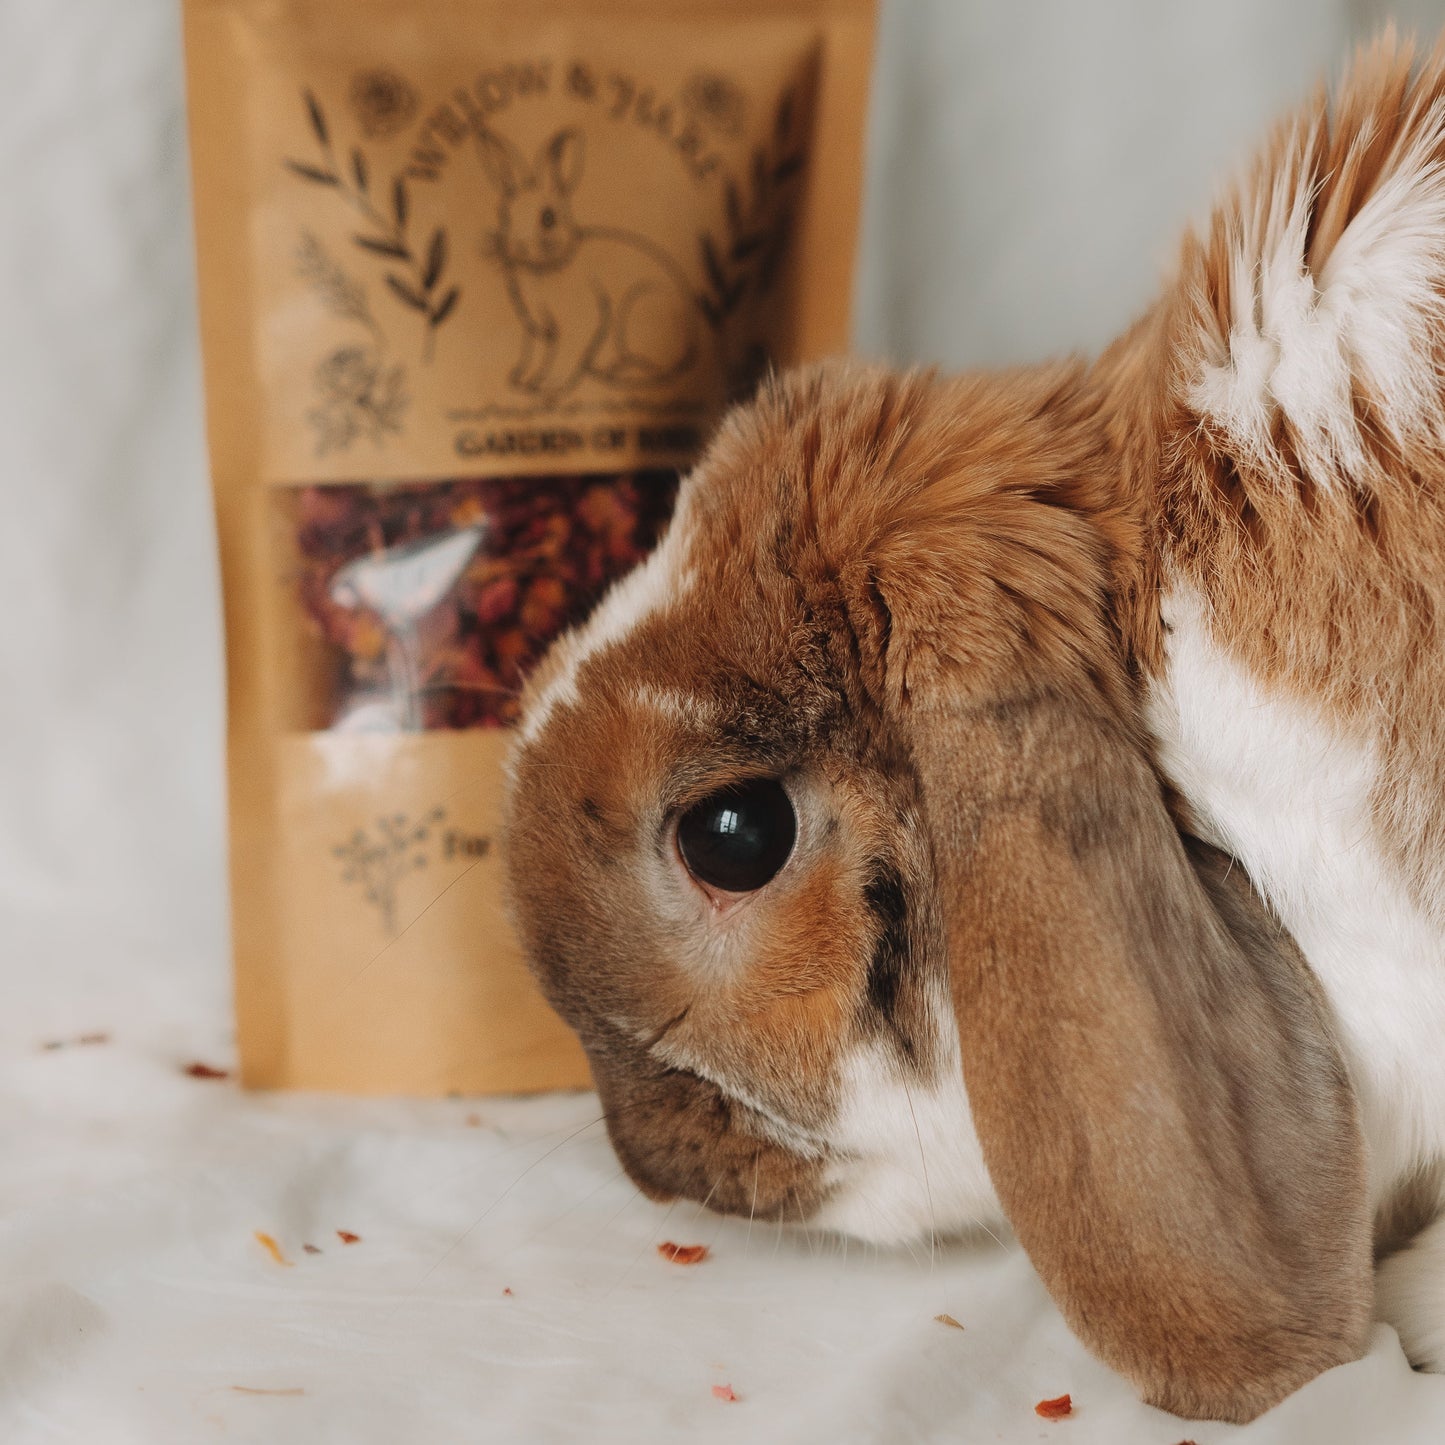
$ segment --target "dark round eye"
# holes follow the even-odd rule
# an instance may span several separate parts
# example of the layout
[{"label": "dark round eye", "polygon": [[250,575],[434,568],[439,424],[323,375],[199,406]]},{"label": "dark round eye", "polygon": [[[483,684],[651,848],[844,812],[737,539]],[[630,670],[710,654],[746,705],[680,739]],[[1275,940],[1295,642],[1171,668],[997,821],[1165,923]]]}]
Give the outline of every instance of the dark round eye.
[{"label": "dark round eye", "polygon": [[541,210],[539,218],[540,224],[543,229],[550,229],[556,224],[556,214],[552,207],[546,207]]},{"label": "dark round eye", "polygon": [[722,790],[689,809],[678,822],[678,846],[688,871],[701,883],[727,892],[752,892],[766,885],[781,869],[791,853],[796,836],[796,818],[788,796],[777,780],[761,779]]}]

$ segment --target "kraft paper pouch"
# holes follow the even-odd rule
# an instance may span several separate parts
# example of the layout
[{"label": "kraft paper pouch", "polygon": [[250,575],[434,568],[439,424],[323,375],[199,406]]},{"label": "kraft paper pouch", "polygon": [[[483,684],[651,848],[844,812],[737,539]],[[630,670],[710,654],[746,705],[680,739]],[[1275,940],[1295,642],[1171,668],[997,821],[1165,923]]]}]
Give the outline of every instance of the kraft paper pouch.
[{"label": "kraft paper pouch", "polygon": [[650,548],[667,516],[675,484],[729,399],[746,392],[766,369],[846,347],[873,0],[557,0],[186,0],[186,45],[210,449],[222,555],[228,654],[232,896],[241,1063],[247,1084],[403,1093],[521,1091],[586,1084],[582,1052],[532,988],[506,922],[498,854],[500,770],[521,680],[544,646]]}]

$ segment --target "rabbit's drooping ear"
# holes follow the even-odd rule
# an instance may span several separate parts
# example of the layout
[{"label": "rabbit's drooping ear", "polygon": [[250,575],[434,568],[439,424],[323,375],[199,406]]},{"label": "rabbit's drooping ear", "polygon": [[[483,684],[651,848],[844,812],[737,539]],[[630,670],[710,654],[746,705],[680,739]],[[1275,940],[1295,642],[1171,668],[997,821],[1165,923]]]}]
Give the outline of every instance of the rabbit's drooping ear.
[{"label": "rabbit's drooping ear", "polygon": [[556,134],[545,144],[539,157],[536,168],[539,174],[549,174],[558,193],[563,196],[570,195],[580,180],[584,156],[584,136],[580,130],[569,128]]},{"label": "rabbit's drooping ear", "polygon": [[1155,1404],[1187,1416],[1248,1420],[1324,1369],[1362,1354],[1373,1292],[1363,1150],[1353,1097],[1325,1003],[1298,951],[1237,870],[1180,837],[1148,754],[1108,607],[1117,523],[1109,518],[1101,403],[1075,373],[1043,370],[927,391],[917,379],[882,392],[872,453],[888,463],[872,482],[883,503],[859,505],[838,578],[869,690],[899,730],[919,779],[944,917],[967,1093],[991,1178],[1021,1242],[1075,1332]]},{"label": "rabbit's drooping ear", "polygon": [[[913,741],[934,838],[968,1095],[990,1175],[1017,1235],[1072,1328],[1094,1352],[1134,1381],[1147,1401],[1187,1417],[1249,1420],[1328,1367],[1360,1357],[1370,1314],[1371,1264],[1362,1146],[1353,1098],[1323,1002],[1294,945],[1229,861],[1180,838],[1139,744],[1110,712],[1055,693],[1021,693],[1008,701],[930,717]],[[893,641],[906,624],[893,608]]]},{"label": "rabbit's drooping ear", "polygon": [[1293,944],[1255,899],[1246,880],[1204,855],[1192,862],[1169,816],[1150,768],[1110,723],[1040,697],[969,722],[953,760],[937,755],[928,793],[947,788],[952,856],[941,868],[950,912],[950,953],[968,1092],[991,1177],[1020,1239],[1070,1324],[1090,1347],[1136,1382],[1147,1401],[1185,1416],[1249,1420],[1326,1368],[1361,1355],[1370,1311],[1370,1246],[1362,1151],[1351,1093],[1323,1004]]},{"label": "rabbit's drooping ear", "polygon": [[504,137],[485,129],[477,131],[478,147],[483,166],[490,180],[506,196],[511,196],[520,188],[529,173],[525,159],[515,146]]}]

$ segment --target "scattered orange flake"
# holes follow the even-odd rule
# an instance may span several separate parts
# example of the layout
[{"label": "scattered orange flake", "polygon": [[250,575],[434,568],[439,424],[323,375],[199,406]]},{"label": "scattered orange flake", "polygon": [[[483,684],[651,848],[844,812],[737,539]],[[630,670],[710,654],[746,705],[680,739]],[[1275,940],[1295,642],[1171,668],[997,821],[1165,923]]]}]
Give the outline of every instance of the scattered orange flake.
[{"label": "scattered orange flake", "polygon": [[965,1327],[951,1315],[946,1313],[941,1313],[933,1317],[935,1321],[942,1324],[962,1331]]},{"label": "scattered orange flake", "polygon": [[303,1387],[269,1388],[250,1387],[242,1385],[234,1385],[230,1388],[235,1392],[246,1395],[259,1396],[301,1396],[305,1394]]},{"label": "scattered orange flake", "polygon": [[1056,1398],[1042,1400],[1036,1404],[1035,1411],[1040,1417],[1050,1420],[1058,1420],[1068,1417],[1072,1412],[1071,1396],[1067,1393]]},{"label": "scattered orange flake", "polygon": [[303,1243],[303,1249],[307,1254],[314,1255],[318,1255],[322,1253],[321,1249],[313,1244],[309,1243]]},{"label": "scattered orange flake", "polygon": [[349,1245],[360,1242],[361,1238],[358,1234],[345,1230],[337,1229],[336,1234],[343,1244]]},{"label": "scattered orange flake", "polygon": [[730,1384],[716,1384],[711,1387],[714,1398],[729,1402],[738,1402],[739,1398]]},{"label": "scattered orange flake", "polygon": [[680,1245],[670,1242],[665,1242],[657,1245],[658,1253],[667,1260],[683,1265],[697,1264],[707,1258],[709,1251],[707,1246],[699,1244],[695,1245]]},{"label": "scattered orange flake", "polygon": [[294,1263],[286,1258],[274,1237],[267,1233],[258,1230],[253,1232],[256,1240],[270,1255],[278,1265],[289,1267]]},{"label": "scattered orange flake", "polygon": [[214,1067],[203,1062],[197,1061],[188,1065],[184,1071],[187,1076],[198,1079],[220,1080],[230,1078],[229,1070]]}]

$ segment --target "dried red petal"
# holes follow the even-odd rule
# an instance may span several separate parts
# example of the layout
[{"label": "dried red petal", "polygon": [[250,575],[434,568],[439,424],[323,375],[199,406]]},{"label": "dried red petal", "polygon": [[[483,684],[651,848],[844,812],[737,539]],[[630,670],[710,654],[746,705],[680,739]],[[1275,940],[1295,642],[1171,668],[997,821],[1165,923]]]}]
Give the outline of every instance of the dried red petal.
[{"label": "dried red petal", "polygon": [[729,1402],[738,1402],[739,1398],[730,1384],[716,1384],[711,1387],[714,1398]]},{"label": "dried red petal", "polygon": [[1067,1393],[1055,1398],[1042,1400],[1036,1404],[1035,1411],[1040,1417],[1050,1420],[1058,1420],[1068,1417],[1072,1412],[1071,1396]]},{"label": "dried red petal", "polygon": [[664,1242],[657,1246],[658,1253],[671,1262],[683,1265],[691,1265],[699,1263],[709,1255],[708,1247],[704,1245],[680,1245],[670,1242]]},{"label": "dried red petal", "polygon": [[187,1076],[198,1079],[217,1080],[222,1080],[230,1077],[230,1070],[214,1067],[203,1062],[196,1061],[190,1064],[185,1068],[184,1072]]},{"label": "dried red petal", "polygon": [[336,1234],[343,1244],[350,1245],[359,1242],[361,1238],[358,1234],[345,1230],[337,1229]]}]

